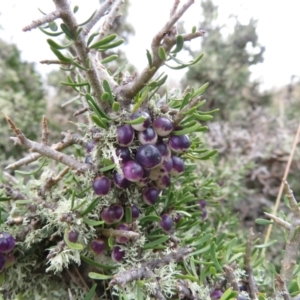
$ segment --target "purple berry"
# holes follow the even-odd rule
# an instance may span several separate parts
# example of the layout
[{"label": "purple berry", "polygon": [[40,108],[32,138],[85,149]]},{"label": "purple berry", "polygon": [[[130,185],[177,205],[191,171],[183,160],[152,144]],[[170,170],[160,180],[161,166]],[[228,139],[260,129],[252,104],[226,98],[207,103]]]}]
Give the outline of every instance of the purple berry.
[{"label": "purple berry", "polygon": [[122,169],[123,171],[124,177],[128,180],[134,182],[136,182],[142,179],[144,174],[144,171],[142,166],[138,163],[134,161],[129,161],[125,163]]},{"label": "purple berry", "polygon": [[12,251],[15,246],[15,240],[13,236],[9,233],[5,232],[1,232],[0,235],[0,253],[6,253]]},{"label": "purple berry", "polygon": [[162,228],[162,229],[166,231],[170,231],[172,228],[173,224],[173,220],[171,216],[167,214],[163,214],[161,217],[162,219],[159,223],[159,224]]},{"label": "purple berry", "polygon": [[151,119],[148,113],[144,112],[136,112],[131,116],[131,120],[134,120],[140,117],[141,116],[146,117],[146,120],[143,122],[139,124],[134,125],[130,125],[136,130],[139,131],[143,131],[149,127],[151,123]]},{"label": "purple berry", "polygon": [[161,116],[154,120],[153,124],[153,128],[159,136],[165,137],[171,133],[173,129],[173,125],[172,121],[170,121],[167,117]]},{"label": "purple berry", "polygon": [[115,152],[116,154],[120,159],[120,163],[124,164],[125,163],[131,160],[132,160],[131,155],[129,148],[125,147],[117,147]]},{"label": "purple berry", "polygon": [[169,174],[171,171],[173,167],[173,161],[171,158],[163,162],[162,166],[166,173]]},{"label": "purple berry", "polygon": [[[120,230],[129,231],[130,229],[129,225],[128,225],[124,223],[120,224],[115,228],[118,230]],[[115,240],[119,243],[122,243],[123,244],[127,242],[128,240],[128,238],[127,237],[119,236],[115,238],[117,239]]]},{"label": "purple berry", "polygon": [[167,143],[166,143],[161,139],[159,139],[155,145],[158,149],[160,152],[162,156],[163,160],[168,160],[171,156],[171,151]]},{"label": "purple berry", "polygon": [[96,144],[96,141],[94,140],[92,140],[88,142],[86,146],[87,151],[88,153],[92,152],[92,151],[94,148]]},{"label": "purple berry", "polygon": [[190,140],[187,135],[181,135],[179,136],[171,136],[169,140],[169,146],[173,152],[180,153],[185,151],[189,149],[191,144]]},{"label": "purple berry", "polygon": [[3,269],[4,269],[6,261],[5,257],[1,252],[0,254],[0,271],[1,273]]},{"label": "purple berry", "polygon": [[203,200],[199,200],[198,202],[201,209],[204,209],[205,208],[207,203],[206,204],[206,200],[202,199]]},{"label": "purple berry", "polygon": [[110,209],[114,211],[114,223],[121,221],[121,220],[123,217],[124,213],[124,209],[121,205],[115,204],[114,204],[110,206]]},{"label": "purple berry", "polygon": [[161,189],[165,189],[169,187],[171,183],[171,181],[170,176],[166,175],[164,175],[155,182],[158,188],[159,187]]},{"label": "purple berry", "polygon": [[92,186],[96,194],[102,196],[107,195],[109,192],[111,187],[111,183],[109,179],[107,177],[103,176],[96,177],[93,183]]},{"label": "purple berry", "polygon": [[90,249],[94,255],[100,255],[104,253],[105,249],[105,242],[101,239],[95,239],[91,241],[90,245]]},{"label": "purple berry", "polygon": [[78,239],[79,235],[79,233],[77,231],[73,230],[72,230],[68,232],[68,240],[73,243],[76,243]]},{"label": "purple berry", "polygon": [[137,206],[136,205],[132,205],[131,208],[132,216],[132,220],[134,220],[138,219],[140,212]]},{"label": "purple berry", "polygon": [[182,214],[181,213],[177,213],[173,218],[173,220],[176,224],[177,223],[181,220],[182,216]]},{"label": "purple berry", "polygon": [[184,167],[184,162],[180,157],[176,156],[172,156],[171,158],[173,163],[173,166],[170,172],[171,175],[175,176],[179,176],[184,172],[185,166]]},{"label": "purple berry", "polygon": [[121,146],[126,147],[130,145],[133,141],[134,139],[134,129],[130,126],[132,125],[124,124],[126,125],[122,125],[117,128],[117,143]]},{"label": "purple berry", "polygon": [[220,299],[223,294],[223,293],[220,289],[216,289],[212,291],[210,295],[210,296],[212,300],[216,300]]},{"label": "purple berry", "polygon": [[114,210],[110,207],[104,207],[101,212],[100,215],[102,220],[107,224],[113,224],[115,221],[115,214]]},{"label": "purple berry", "polygon": [[121,262],[123,259],[125,255],[125,251],[119,246],[115,246],[112,251],[111,258],[112,256],[112,259],[116,262]]},{"label": "purple berry", "polygon": [[159,197],[160,191],[158,188],[152,187],[148,187],[143,190],[143,199],[146,204],[150,205],[154,205]]},{"label": "purple berry", "polygon": [[155,131],[151,128],[147,128],[147,129],[143,131],[138,133],[138,138],[141,144],[145,145],[146,144],[152,144],[154,145],[157,141],[157,135]]},{"label": "purple berry", "polygon": [[155,168],[157,166],[162,162],[162,157],[158,149],[153,145],[148,144],[146,145],[142,145],[142,146],[138,148],[137,152],[136,157],[137,162],[141,164],[144,168],[149,169]]},{"label": "purple berry", "polygon": [[113,178],[115,186],[119,188],[120,189],[124,189],[128,188],[131,184],[131,182],[125,178],[123,173],[121,174],[117,172],[114,172]]}]

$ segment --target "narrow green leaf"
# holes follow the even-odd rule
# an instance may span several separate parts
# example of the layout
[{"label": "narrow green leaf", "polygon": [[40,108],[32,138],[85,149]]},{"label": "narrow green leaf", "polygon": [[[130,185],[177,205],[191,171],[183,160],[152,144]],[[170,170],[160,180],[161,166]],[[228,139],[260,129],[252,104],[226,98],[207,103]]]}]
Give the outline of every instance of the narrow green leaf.
[{"label": "narrow green leaf", "polygon": [[[178,70],[181,69],[185,68],[189,66],[191,66],[197,63],[202,59],[203,55],[202,53],[201,55],[200,55],[193,61],[189,63],[182,64],[178,66],[171,66],[165,63],[166,66],[172,69]],[[176,59],[172,56],[171,55],[172,59],[174,59],[174,60]]]},{"label": "narrow green leaf", "polygon": [[100,173],[104,172],[114,169],[116,166],[116,164],[113,164],[106,166],[99,169],[99,172],[102,172]]},{"label": "narrow green leaf", "polygon": [[198,278],[194,276],[190,275],[182,275],[176,274],[175,277],[181,279],[192,280],[190,281],[198,282]]},{"label": "narrow green leaf", "polygon": [[100,117],[104,118],[108,120],[110,120],[110,119],[99,107],[96,103],[94,99],[91,95],[87,93],[85,96],[87,101],[88,101],[88,103],[93,111],[97,113],[99,116]]},{"label": "narrow green leaf", "polygon": [[198,96],[203,94],[207,88],[209,84],[207,81],[204,85],[203,85],[193,93],[192,97],[194,98]]},{"label": "narrow green leaf", "polygon": [[194,256],[198,255],[202,253],[204,253],[210,250],[211,246],[212,245],[209,245],[205,247],[195,251],[187,255],[190,256]]},{"label": "narrow green leaf", "polygon": [[149,92],[149,86],[145,86],[147,87],[144,87],[134,106],[132,110],[132,113],[136,112],[138,109],[140,107],[147,97]]},{"label": "narrow green leaf", "polygon": [[46,164],[47,162],[46,158],[44,158],[40,166],[35,170],[29,171],[25,171],[15,170],[15,173],[23,175],[33,175],[40,171]]},{"label": "narrow green leaf", "polygon": [[211,252],[211,258],[214,263],[215,266],[218,271],[223,272],[223,271],[219,263],[216,252],[216,245],[214,241],[211,245],[210,254]]},{"label": "narrow green leaf", "polygon": [[96,49],[102,46],[106,45],[112,41],[116,39],[117,35],[118,34],[112,34],[110,35],[109,35],[103,38],[97,42],[93,44],[90,46],[88,47],[91,49]]},{"label": "narrow green leaf", "polygon": [[220,299],[221,300],[227,300],[231,294],[232,292],[232,288],[231,287],[229,288],[225,291]]},{"label": "narrow green leaf", "polygon": [[114,102],[114,98],[108,82],[108,81],[104,79],[103,81],[103,85],[104,91],[108,93],[109,95],[108,101],[112,104]]},{"label": "narrow green leaf", "polygon": [[165,61],[166,59],[167,61],[167,55],[165,50],[164,47],[160,46],[158,50],[158,54],[160,59]]},{"label": "narrow green leaf", "polygon": [[172,132],[172,135],[182,135],[191,133],[196,132],[202,130],[202,129],[204,127],[199,124],[195,124],[194,126],[188,127],[181,130],[175,131]]},{"label": "narrow green leaf", "polygon": [[78,41],[79,36],[83,29],[83,27],[79,27],[76,32],[75,35],[75,40]]},{"label": "narrow green leaf", "polygon": [[68,37],[72,40],[74,40],[74,37],[68,26],[66,24],[62,23],[60,26],[62,30],[66,35]]},{"label": "narrow green leaf", "polygon": [[100,220],[102,221],[96,220],[94,220],[84,217],[82,218],[84,223],[90,226],[98,226],[104,224],[104,221]]},{"label": "narrow green leaf", "polygon": [[181,103],[181,105],[179,109],[181,111],[188,103],[191,97],[191,93],[187,93],[183,99]]},{"label": "narrow green leaf", "polygon": [[148,62],[149,68],[151,69],[153,64],[152,57],[152,55],[149,50],[146,50],[146,54]]},{"label": "narrow green leaf", "polygon": [[91,118],[95,124],[104,129],[108,129],[108,125],[107,124],[104,120],[104,119],[101,118],[94,114],[95,115],[91,115]]},{"label": "narrow green leaf", "polygon": [[118,55],[114,55],[116,54],[112,55],[111,55],[102,60],[101,59],[101,64],[103,64],[108,63],[117,59],[118,57]]},{"label": "narrow green leaf", "polygon": [[91,271],[88,275],[90,278],[98,280],[105,280],[110,279],[114,276],[110,275],[106,275],[92,272]]},{"label": "narrow green leaf", "polygon": [[89,18],[85,21],[77,25],[79,28],[79,26],[83,26],[87,24],[89,22],[91,21],[89,20],[93,20],[92,19],[96,13],[98,11],[95,10]]},{"label": "narrow green leaf", "polygon": [[94,284],[88,293],[83,300],[92,300],[93,297],[95,293],[96,287],[97,289],[97,284]]},{"label": "narrow green leaf", "polygon": [[85,71],[89,71],[89,69],[83,66],[77,62],[73,59],[72,60],[72,64],[78,68]]},{"label": "narrow green leaf", "polygon": [[110,49],[117,47],[124,43],[124,39],[121,39],[113,43],[108,44],[104,46],[97,48],[98,51],[103,52]]},{"label": "narrow green leaf", "polygon": [[94,199],[88,206],[81,214],[81,217],[83,217],[92,211],[96,206],[99,202],[100,198],[98,197]]},{"label": "narrow green leaf", "polygon": [[64,240],[68,247],[74,250],[83,250],[83,245],[82,245],[79,243],[73,243],[69,241],[68,236],[69,229],[67,228],[66,227],[64,234]]},{"label": "narrow green leaf", "polygon": [[169,236],[165,235],[167,236],[164,236],[158,239],[145,244],[144,244],[143,248],[144,250],[148,249],[152,249],[154,247],[158,245],[160,245],[167,241],[168,239],[169,241]]},{"label": "narrow green leaf", "polygon": [[62,32],[58,32],[52,33],[54,32],[49,32],[45,30],[41,27],[38,27],[43,33],[49,36],[55,37],[60,35],[64,33],[61,31]]},{"label": "narrow green leaf", "polygon": [[97,262],[87,257],[81,255],[80,258],[89,265],[96,267],[100,269],[107,270],[113,269],[116,267],[113,265],[105,265]]},{"label": "narrow green leaf", "polygon": [[157,222],[161,221],[161,217],[154,215],[148,215],[150,216],[146,216],[140,219],[140,224],[152,222]]},{"label": "narrow green leaf", "polygon": [[219,112],[219,109],[215,109],[213,110],[204,112],[202,111],[197,111],[198,114],[212,114],[216,112]]},{"label": "narrow green leaf", "polygon": [[61,45],[57,43],[53,40],[51,39],[47,39],[47,41],[50,46],[51,47],[55,49],[65,49],[69,47],[75,43],[73,42],[72,42],[66,45]]},{"label": "narrow green leaf", "polygon": [[259,218],[255,220],[255,223],[261,225],[269,225],[274,223],[273,221]]},{"label": "narrow green leaf", "polygon": [[131,224],[132,222],[132,211],[130,206],[126,206],[125,211],[125,219],[127,224]]},{"label": "narrow green leaf", "polygon": [[53,30],[51,31],[56,32],[58,28],[57,24],[54,22],[50,22],[49,25],[50,30]]},{"label": "narrow green leaf", "polygon": [[200,115],[202,114],[193,113],[193,116],[200,121],[209,121],[213,120],[213,116],[209,115],[204,115],[206,114]]},{"label": "narrow green leaf", "polygon": [[121,73],[125,68],[128,62],[126,61],[122,63],[120,67],[118,67],[118,68],[112,76],[115,77]]},{"label": "narrow green leaf", "polygon": [[141,116],[133,120],[130,120],[124,121],[124,123],[132,125],[135,125],[143,123],[147,118],[143,116]]},{"label": "narrow green leaf", "polygon": [[88,39],[87,44],[88,47],[90,44],[97,35],[99,35],[99,32],[98,32],[91,34]]},{"label": "narrow green leaf", "polygon": [[58,50],[52,47],[50,47],[50,48],[55,55],[60,61],[68,63],[71,63],[71,59],[66,57]]},{"label": "narrow green leaf", "polygon": [[273,240],[269,242],[268,243],[259,245],[255,245],[254,248],[263,249],[261,248],[266,248],[278,242],[276,241],[278,240]]},{"label": "narrow green leaf", "polygon": [[184,44],[184,40],[182,36],[183,35],[178,35],[176,38],[176,48],[170,52],[172,53],[176,53],[180,52],[183,48]]},{"label": "narrow green leaf", "polygon": [[214,155],[218,153],[218,150],[217,151],[216,149],[211,151],[206,155],[199,158],[202,160],[207,160],[214,156]]},{"label": "narrow green leaf", "polygon": [[195,112],[199,107],[203,106],[206,102],[206,100],[203,100],[200,102],[199,103],[188,110],[183,112],[180,112],[180,113],[185,115],[189,115]]},{"label": "narrow green leaf", "polygon": [[66,86],[75,87],[80,87],[89,85],[89,82],[73,83],[65,82],[61,82],[59,83]]},{"label": "narrow green leaf", "polygon": [[0,202],[2,202],[8,201],[12,198],[6,197],[2,197],[1,195],[0,200]]}]

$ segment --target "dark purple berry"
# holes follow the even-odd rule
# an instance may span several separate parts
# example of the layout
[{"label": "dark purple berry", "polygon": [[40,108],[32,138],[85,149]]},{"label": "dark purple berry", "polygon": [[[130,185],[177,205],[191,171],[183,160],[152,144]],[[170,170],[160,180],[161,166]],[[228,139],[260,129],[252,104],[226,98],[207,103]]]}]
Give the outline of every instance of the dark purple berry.
[{"label": "dark purple berry", "polygon": [[159,223],[159,224],[162,228],[162,229],[166,231],[170,231],[172,228],[173,224],[173,220],[171,216],[167,214],[163,214],[161,217],[162,220]]},{"label": "dark purple berry", "polygon": [[161,191],[157,188],[153,187],[148,187],[143,190],[143,199],[146,204],[150,205],[154,205],[156,202],[158,198]]},{"label": "dark purple berry", "polygon": [[123,217],[124,213],[124,209],[121,205],[115,204],[114,204],[110,206],[110,209],[114,211],[114,223],[121,221],[121,220]]},{"label": "dark purple berry", "polygon": [[115,246],[112,251],[111,258],[112,256],[112,259],[116,262],[121,262],[123,259],[125,255],[125,251],[119,246]]},{"label": "dark purple berry", "polygon": [[155,168],[157,166],[162,162],[162,157],[158,149],[153,145],[147,144],[149,145],[142,145],[142,146],[138,148],[137,152],[136,157],[137,162],[143,166],[144,168],[149,169]]},{"label": "dark purple berry", "polygon": [[101,215],[101,219],[107,224],[113,224],[115,221],[115,213],[114,209],[113,209],[110,207],[107,207],[103,208],[100,215]]},{"label": "dark purple berry", "polygon": [[173,167],[173,161],[171,158],[163,162],[162,166],[167,174],[170,173]]},{"label": "dark purple berry", "polygon": [[94,140],[92,140],[88,142],[86,146],[87,152],[90,153],[94,148],[96,144],[96,141]]},{"label": "dark purple berry", "polygon": [[116,155],[120,158],[120,163],[124,164],[125,163],[131,160],[132,160],[131,155],[129,148],[125,147],[117,147],[115,153],[116,151]]},{"label": "dark purple berry", "polygon": [[204,209],[205,208],[207,203],[206,204],[206,200],[202,199],[203,200],[199,200],[198,202],[201,209]]},{"label": "dark purple berry", "polygon": [[163,161],[164,160],[168,160],[171,156],[171,151],[167,143],[166,143],[161,139],[159,139],[155,145],[158,149],[160,152],[162,156]]},{"label": "dark purple berry", "polygon": [[173,129],[173,125],[172,121],[170,121],[167,117],[161,116],[154,120],[153,124],[153,128],[159,136],[165,137],[171,133]]},{"label": "dark purple berry", "polygon": [[210,296],[212,300],[216,300],[220,299],[223,294],[223,293],[220,289],[217,289],[213,290],[210,294]]},{"label": "dark purple berry", "polygon": [[159,187],[161,189],[165,189],[170,186],[171,182],[170,176],[166,175],[164,175],[161,177],[155,182],[158,188]]},{"label": "dark purple berry", "polygon": [[184,171],[185,168],[184,163],[184,162],[180,157],[176,156],[172,156],[171,158],[173,163],[173,166],[170,172],[171,175],[173,176],[177,176],[181,175]]},{"label": "dark purple berry", "polygon": [[180,153],[185,151],[189,149],[191,144],[190,140],[187,135],[181,135],[179,136],[171,136],[169,140],[169,146],[173,152]]},{"label": "dark purple berry", "polygon": [[85,163],[89,164],[93,164],[91,155],[87,155],[85,159]]},{"label": "dark purple berry", "polygon": [[136,205],[132,205],[131,208],[132,216],[132,220],[134,220],[138,219],[140,212],[137,206]]},{"label": "dark purple berry", "polygon": [[111,186],[111,182],[110,181],[107,177],[103,176],[96,177],[92,185],[94,190],[97,195],[103,196],[108,194],[110,190]]},{"label": "dark purple berry", "polygon": [[182,214],[181,213],[177,213],[173,218],[173,220],[176,224],[177,223],[181,220],[182,216]]},{"label": "dark purple berry", "polygon": [[0,254],[0,272],[4,269],[6,261],[5,257],[1,252]]},{"label": "dark purple berry", "polygon": [[134,129],[130,126],[132,125],[124,124],[126,125],[122,125],[117,128],[117,143],[121,146],[126,147],[130,145],[133,141],[134,139]]},{"label": "dark purple berry", "polygon": [[94,255],[100,255],[104,253],[105,249],[105,242],[101,239],[95,239],[91,241],[90,245],[90,249]]},{"label": "dark purple berry", "polygon": [[[120,230],[129,231],[130,229],[129,225],[128,225],[124,223],[120,224],[115,228],[118,230]],[[117,238],[116,236],[116,241],[119,243],[123,243],[123,244],[127,242],[128,240],[128,238],[123,236],[118,236]]]},{"label": "dark purple berry", "polygon": [[141,144],[145,145],[146,144],[152,144],[154,145],[157,141],[157,135],[155,131],[151,128],[147,128],[147,129],[143,131],[138,133],[138,138]]},{"label": "dark purple berry", "polygon": [[68,240],[73,243],[76,243],[78,239],[79,235],[79,233],[77,231],[73,230],[72,230],[68,232]]},{"label": "dark purple berry", "polygon": [[131,184],[131,182],[125,178],[125,177],[123,173],[121,174],[117,172],[114,172],[113,178],[115,186],[119,188],[120,189],[124,189],[128,188]]},{"label": "dark purple berry", "polygon": [[141,116],[146,117],[146,120],[143,122],[139,124],[134,125],[130,125],[136,130],[139,131],[143,131],[149,127],[151,123],[151,119],[148,113],[144,112],[136,112],[131,116],[131,120],[134,120],[140,117]]},{"label": "dark purple berry", "polygon": [[134,161],[129,161],[125,163],[122,169],[123,171],[124,177],[130,181],[135,182],[136,182],[142,179],[144,174],[144,171],[142,166],[138,163]]},{"label": "dark purple berry", "polygon": [[6,253],[12,251],[15,246],[15,240],[13,236],[9,233],[5,232],[1,232],[0,235],[0,252],[2,253]]}]

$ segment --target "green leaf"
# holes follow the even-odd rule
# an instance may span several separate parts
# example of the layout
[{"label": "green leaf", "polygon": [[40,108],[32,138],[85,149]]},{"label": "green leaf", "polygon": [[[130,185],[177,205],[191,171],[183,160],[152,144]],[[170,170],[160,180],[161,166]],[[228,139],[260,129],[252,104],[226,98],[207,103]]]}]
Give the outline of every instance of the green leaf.
[{"label": "green leaf", "polygon": [[197,29],[196,26],[193,26],[192,29],[192,33],[195,34]]},{"label": "green leaf", "polygon": [[44,34],[54,37],[58,36],[64,33],[61,31],[62,32],[58,32],[52,33],[54,32],[49,32],[45,30],[41,27],[38,27]]},{"label": "green leaf", "polygon": [[167,236],[164,236],[158,239],[148,243],[144,244],[143,248],[144,250],[149,249],[151,249],[157,246],[157,245],[161,245],[168,240],[169,240],[169,236],[165,235]]},{"label": "green leaf", "polygon": [[120,109],[120,103],[115,101],[114,101],[112,105],[112,109],[114,112],[118,112]]},{"label": "green leaf", "polygon": [[73,59],[72,60],[72,64],[76,67],[80,69],[85,71],[89,71],[89,69],[83,66],[77,62]]},{"label": "green leaf", "polygon": [[40,166],[35,170],[29,171],[25,171],[15,170],[15,173],[23,175],[33,175],[40,171],[46,164],[47,162],[46,158],[44,158]]},{"label": "green leaf", "polygon": [[55,55],[60,61],[68,63],[71,63],[71,59],[66,57],[58,50],[52,47],[50,47],[50,48]]},{"label": "green leaf", "polygon": [[108,129],[108,126],[104,119],[101,118],[97,115],[93,114],[92,116],[91,114],[91,118],[94,123],[100,127],[104,129]]},{"label": "green leaf", "polygon": [[181,111],[188,103],[191,97],[191,93],[187,93],[183,99],[181,103],[181,105],[179,109]]},{"label": "green leaf", "polygon": [[114,169],[116,166],[116,164],[110,164],[110,165],[103,167],[99,169],[99,172],[102,172],[100,173],[104,172]]},{"label": "green leaf", "polygon": [[62,30],[66,35],[68,37],[72,40],[76,40],[75,39],[72,33],[69,28],[66,24],[62,23],[60,26]]},{"label": "green leaf", "polygon": [[180,52],[183,48],[184,44],[184,40],[182,36],[183,35],[178,35],[176,38],[176,48],[170,52],[172,53],[176,53]]},{"label": "green leaf", "polygon": [[167,61],[167,55],[165,50],[164,47],[160,46],[159,45],[158,54],[160,59],[165,61],[166,59]]},{"label": "green leaf", "polygon": [[96,9],[89,18],[85,21],[77,25],[79,28],[79,26],[83,26],[87,24],[89,22],[91,21],[89,20],[93,20],[92,19],[96,13],[97,11]]},{"label": "green leaf", "polygon": [[214,156],[214,155],[218,153],[218,149],[217,151],[216,149],[211,151],[206,155],[199,158],[199,159],[203,160],[207,160]]},{"label": "green leaf", "polygon": [[209,115],[204,115],[206,114],[200,115],[202,114],[193,113],[193,116],[200,121],[209,121],[213,120],[213,116]]},{"label": "green leaf", "polygon": [[101,60],[101,64],[103,64],[108,63],[117,59],[118,57],[118,55],[111,55],[105,58],[106,59]]},{"label": "green leaf", "polygon": [[81,255],[80,258],[89,265],[96,267],[100,269],[107,270],[113,269],[117,266],[111,265],[105,265],[97,262],[87,257]]},{"label": "green leaf", "polygon": [[145,116],[141,116],[133,120],[124,121],[124,123],[132,125],[135,125],[143,123],[147,118]]},{"label": "green leaf", "polygon": [[47,41],[50,46],[51,47],[55,49],[64,49],[69,47],[75,43],[73,42],[72,42],[66,45],[61,45],[57,43],[53,40],[51,39],[47,39]]},{"label": "green leaf", "polygon": [[198,96],[203,94],[207,88],[209,84],[207,81],[204,85],[203,85],[193,93],[192,97],[194,98]]},{"label": "green leaf", "polygon": [[73,243],[69,241],[68,236],[69,229],[67,228],[66,227],[64,234],[64,240],[68,247],[74,250],[83,250],[83,245],[82,245],[79,243]]},{"label": "green leaf", "polygon": [[132,110],[132,113],[136,112],[138,109],[142,104],[147,97],[149,92],[149,86],[145,86],[147,87],[144,87],[137,100]]},{"label": "green leaf", "polygon": [[172,132],[172,135],[182,135],[191,133],[199,131],[203,131],[203,126],[202,126],[199,124],[195,124],[194,126],[188,127],[181,130],[175,131]]},{"label": "green leaf", "polygon": [[68,82],[60,82],[60,84],[67,86],[73,87],[77,87],[88,86],[89,84],[89,82],[72,83]]},{"label": "green leaf", "polygon": [[211,255],[211,258],[215,266],[218,271],[223,272],[222,268],[219,263],[216,252],[216,246],[215,242],[212,242],[210,251]]},{"label": "green leaf", "polygon": [[84,223],[90,226],[98,226],[104,224],[104,221],[100,220],[102,221],[96,220],[94,220],[84,217],[82,218]]},{"label": "green leaf", "polygon": [[[73,9],[73,13],[75,14],[79,9],[79,6],[77,5],[75,5]],[[87,300],[86,298],[85,300]]]},{"label": "green leaf", "polygon": [[88,47],[90,44],[97,35],[99,35],[99,32],[98,32],[91,34],[88,39],[87,44]]},{"label": "green leaf", "polygon": [[88,206],[81,214],[81,218],[82,217],[86,215],[92,211],[96,206],[99,203],[100,199],[99,197],[95,198]]},{"label": "green leaf", "polygon": [[90,46],[88,47],[91,49],[96,49],[100,47],[104,46],[111,42],[117,38],[117,34],[113,34],[109,35],[103,38],[97,42],[93,44]]},{"label": "green leaf", "polygon": [[197,277],[190,275],[182,275],[176,274],[175,277],[176,278],[182,279],[189,280],[196,282],[197,282],[199,281]]},{"label": "green leaf", "polygon": [[94,99],[91,95],[87,93],[85,96],[88,103],[91,108],[94,112],[98,114],[98,116],[105,119],[110,120],[110,119],[99,107],[96,103]]},{"label": "green leaf", "polygon": [[91,271],[88,275],[90,278],[98,280],[105,280],[110,279],[114,276],[110,275],[106,275],[92,272]]},{"label": "green leaf", "polygon": [[[200,55],[193,61],[189,63],[185,63],[178,66],[171,66],[165,63],[166,66],[172,69],[173,69],[177,70],[182,69],[195,64],[199,62],[202,59],[203,55],[202,53],[201,55]],[[175,60],[176,58],[174,56],[170,56],[173,57],[171,58]]]},{"label": "green leaf", "polygon": [[113,43],[111,43],[105,46],[99,47],[97,50],[101,52],[103,52],[110,49],[117,47],[124,43],[124,39],[121,39]]},{"label": "green leaf", "polygon": [[259,245],[255,245],[254,248],[260,249],[269,247],[270,246],[278,242],[276,241],[278,240],[273,240],[269,242],[268,243]]},{"label": "green leaf", "polygon": [[109,94],[109,98],[108,99],[111,104],[114,102],[114,98],[108,82],[108,81],[104,79],[103,82],[103,88],[105,92]]},{"label": "green leaf", "polygon": [[146,216],[140,219],[140,224],[152,222],[157,222],[161,221],[161,217],[154,215],[148,215],[150,216]]},{"label": "green leaf", "polygon": [[153,63],[152,59],[152,55],[149,50],[146,50],[146,54],[148,62],[149,68],[150,70],[152,67]]},{"label": "green leaf", "polygon": [[132,222],[132,211],[130,206],[126,206],[125,209],[125,219],[127,224],[131,224]]},{"label": "green leaf", "polygon": [[97,289],[97,284],[94,284],[87,295],[85,297],[83,300],[92,300],[93,297],[95,293],[96,287]]},{"label": "green leaf", "polygon": [[269,225],[274,223],[273,221],[259,218],[255,220],[255,223],[261,225]]},{"label": "green leaf", "polygon": [[51,31],[56,32],[58,28],[57,24],[54,22],[50,22],[49,25],[50,30],[53,30]]},{"label": "green leaf", "polygon": [[118,68],[112,76],[115,77],[121,73],[125,68],[128,62],[126,61],[122,63],[120,67],[118,67]]}]

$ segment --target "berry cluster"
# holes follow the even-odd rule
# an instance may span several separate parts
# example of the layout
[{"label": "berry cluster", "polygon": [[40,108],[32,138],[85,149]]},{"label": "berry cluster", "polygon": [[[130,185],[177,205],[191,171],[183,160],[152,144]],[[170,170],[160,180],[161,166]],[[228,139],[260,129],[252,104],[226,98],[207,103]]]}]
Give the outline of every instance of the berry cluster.
[{"label": "berry cluster", "polygon": [[[100,196],[105,196],[114,188],[120,191],[128,189],[134,186],[139,188],[141,195],[141,204],[154,205],[157,201],[163,189],[167,189],[171,183],[171,177],[181,175],[184,171],[184,162],[180,155],[189,149],[191,142],[187,135],[178,135],[173,132],[178,130],[167,116],[159,116],[152,119],[147,112],[141,111],[131,115],[130,120],[130,124],[121,124],[116,129],[116,138],[114,142],[114,154],[112,160],[121,167],[97,176],[92,183],[92,187],[95,193]],[[118,223],[122,221],[124,214],[123,204],[115,203],[103,208],[101,212],[101,219],[108,225],[116,224],[115,230],[122,230],[126,231],[130,230],[130,225],[123,223]],[[90,245],[91,251],[97,255],[102,254],[105,250],[105,241],[98,239],[92,241]],[[163,214],[159,223],[160,227],[165,231],[170,231],[173,226],[173,220],[170,214]],[[115,246],[112,252],[112,258],[116,261],[120,261],[124,256],[124,252],[119,246]],[[93,140],[87,144],[87,150],[89,154],[86,158],[86,163],[93,163],[90,153],[94,148],[97,143]],[[132,220],[136,220],[139,216],[139,208],[135,205],[131,205],[132,216]],[[116,242],[120,244],[125,243],[129,240],[125,237],[117,237]]]},{"label": "berry cluster", "polygon": [[14,263],[14,256],[10,252],[14,249],[15,245],[15,241],[14,237],[10,234],[6,232],[1,232],[0,235],[0,272],[2,272],[4,268],[6,268],[10,266],[10,265]]}]

